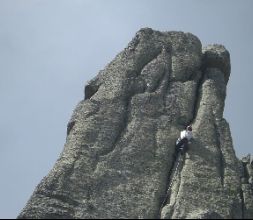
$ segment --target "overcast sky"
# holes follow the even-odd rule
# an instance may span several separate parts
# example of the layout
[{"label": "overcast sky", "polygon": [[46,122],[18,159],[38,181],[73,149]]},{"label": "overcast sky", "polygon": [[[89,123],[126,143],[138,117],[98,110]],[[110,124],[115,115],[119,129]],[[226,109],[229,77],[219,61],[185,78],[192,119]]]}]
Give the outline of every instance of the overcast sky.
[{"label": "overcast sky", "polygon": [[165,31],[176,30],[193,33],[200,39],[203,45],[215,43],[223,44],[230,52],[232,67],[232,72],[228,86],[225,113],[225,117],[230,124],[236,153],[238,157],[252,152],[252,131],[253,121],[252,116],[253,110],[251,85],[253,80],[252,66],[253,58],[253,1],[249,0],[238,1],[228,0],[174,0],[131,0],[124,1],[112,0],[0,0],[0,140],[0,218],[15,218],[24,206],[38,183],[49,172],[63,148],[66,136],[66,125],[76,104],[83,98],[83,89],[86,81],[92,78],[125,47],[139,29],[143,27],[150,27],[156,30]]}]

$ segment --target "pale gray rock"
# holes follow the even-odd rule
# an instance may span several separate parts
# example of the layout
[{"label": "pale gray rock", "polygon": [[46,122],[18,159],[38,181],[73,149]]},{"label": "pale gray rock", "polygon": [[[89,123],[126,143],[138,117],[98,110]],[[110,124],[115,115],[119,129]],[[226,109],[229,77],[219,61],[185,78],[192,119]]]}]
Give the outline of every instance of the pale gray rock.
[{"label": "pale gray rock", "polygon": [[[236,218],[245,218],[252,217],[252,187],[251,183],[252,166],[250,161],[240,162],[235,155],[229,125],[223,117],[224,102],[226,95],[226,87],[230,72],[229,52],[222,45],[211,45],[203,48],[199,39],[190,33],[176,32],[159,32],[146,27],[140,30],[126,48],[93,79],[84,88],[85,97],[77,106],[67,126],[67,139],[62,153],[51,171],[39,184],[18,218],[167,218],[195,218],[199,219]],[[188,124],[193,124],[194,138],[186,154],[180,158],[175,155],[175,142],[181,130]]]}]

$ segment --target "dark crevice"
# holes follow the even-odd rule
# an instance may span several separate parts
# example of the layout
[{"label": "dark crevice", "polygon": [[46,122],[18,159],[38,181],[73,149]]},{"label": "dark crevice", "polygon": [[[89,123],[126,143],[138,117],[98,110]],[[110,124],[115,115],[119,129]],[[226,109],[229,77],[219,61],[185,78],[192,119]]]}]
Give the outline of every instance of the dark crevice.
[{"label": "dark crevice", "polygon": [[245,205],[243,191],[241,187],[240,194],[241,204],[242,218],[243,220],[245,217]]},{"label": "dark crevice", "polygon": [[85,100],[88,99],[89,99],[98,91],[99,87],[98,85],[93,85],[89,84],[85,86]]},{"label": "dark crevice", "polygon": [[172,65],[172,58],[170,55],[170,67],[169,69],[165,69],[165,73],[163,74],[165,74],[163,78],[163,81],[162,81],[160,89],[161,89],[161,93],[163,94],[163,102],[164,112],[166,112],[166,101],[167,93],[169,89],[171,82]]},{"label": "dark crevice", "polygon": [[164,110],[163,108],[164,113],[166,113],[167,106],[166,101],[167,93],[169,89],[170,83],[170,79],[169,81],[170,77],[169,73],[170,73],[169,71],[167,75],[166,73],[164,79],[164,84],[165,84],[162,88],[163,92],[162,90],[163,98],[163,106]]},{"label": "dark crevice", "polygon": [[[219,168],[221,180],[221,184],[223,188],[224,186],[224,179],[225,165],[225,161],[221,147],[221,137],[218,126],[216,123],[216,122],[214,122],[214,126],[216,133],[216,143],[219,154],[219,164],[220,164]],[[215,121],[215,117],[213,114],[214,120]]]},{"label": "dark crevice", "polygon": [[161,93],[163,94],[162,98],[163,114],[167,114],[167,109],[168,111],[167,106],[166,100],[167,96],[167,92],[169,88],[170,80],[169,81],[170,77],[170,71],[165,71],[168,73],[165,73],[164,78],[162,84],[160,88],[161,89]]},{"label": "dark crevice", "polygon": [[[179,165],[178,169],[179,169],[178,175],[179,179],[179,184],[178,189],[176,194],[176,198],[177,198],[181,184],[181,172],[184,166],[185,160],[185,154],[180,156],[182,157],[182,161],[180,160],[181,158],[179,158]],[[180,168],[180,162],[182,162],[181,166]]]},{"label": "dark crevice", "polygon": [[146,68],[145,67],[155,60],[159,58],[158,57],[162,52],[162,48],[159,50],[158,50],[155,52],[154,53],[152,57],[153,58],[151,58],[146,62],[139,67],[141,68],[137,68],[135,76],[137,77],[141,75],[142,71]]},{"label": "dark crevice", "polygon": [[247,168],[247,163],[242,163],[243,168],[243,172],[244,176],[243,174],[244,179],[244,183],[249,184],[249,174]]},{"label": "dark crevice", "polygon": [[177,178],[177,174],[179,171],[179,167],[181,160],[180,160],[181,155],[179,151],[178,153],[175,152],[173,159],[172,166],[168,174],[167,180],[168,180],[166,184],[166,190],[164,194],[165,196],[161,199],[160,208],[158,215],[158,219],[161,219],[161,216],[162,210],[166,205],[170,203],[171,189],[173,185],[173,181],[174,183],[176,176]]},{"label": "dark crevice", "polygon": [[75,124],[75,121],[70,121],[67,125],[67,137],[73,128]]},{"label": "dark crevice", "polygon": [[[170,74],[172,70],[171,69],[166,71],[167,73],[164,78],[164,84],[162,88],[163,89],[162,93],[164,94],[163,99],[165,100],[167,93],[169,89],[169,86],[171,83],[170,77],[171,79]],[[166,106],[166,103],[165,104]]]},{"label": "dark crevice", "polygon": [[204,73],[206,72],[201,71],[201,76],[198,82],[197,83],[196,91],[195,96],[196,97],[194,101],[193,110],[193,115],[192,119],[189,123],[189,124],[193,124],[193,123],[196,119],[200,103],[201,99],[202,91],[201,93],[203,82],[204,84],[206,74]]},{"label": "dark crevice", "polygon": [[[173,181],[177,179],[173,179],[175,178],[178,178],[178,184],[177,191],[175,193],[175,198],[179,197],[178,196],[178,194],[180,189],[181,183],[181,173],[184,165],[185,159],[185,153],[184,155],[180,155],[180,152],[179,155],[177,155],[178,164],[176,165],[177,167],[175,169],[170,185],[168,190],[172,191],[171,190],[172,185],[173,187]],[[169,204],[170,204],[170,199],[171,193],[170,191],[168,199],[166,203]],[[172,209],[171,215],[170,218],[172,217],[174,210],[175,203],[174,202]]]}]

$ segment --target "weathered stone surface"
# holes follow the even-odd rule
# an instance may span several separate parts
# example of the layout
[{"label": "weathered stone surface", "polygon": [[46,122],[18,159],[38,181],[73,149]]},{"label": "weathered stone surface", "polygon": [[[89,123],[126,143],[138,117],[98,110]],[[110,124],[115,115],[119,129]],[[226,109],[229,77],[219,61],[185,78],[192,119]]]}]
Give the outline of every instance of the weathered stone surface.
[{"label": "weathered stone surface", "polygon": [[252,219],[253,213],[253,173],[252,158],[250,154],[241,159],[242,174],[241,177],[242,186],[242,190],[241,195],[243,203],[242,202],[243,216],[246,219]]},{"label": "weathered stone surface", "polygon": [[215,44],[213,45],[209,45],[203,48],[203,62],[206,67],[211,68],[217,68],[221,70],[224,73],[224,77],[226,82],[227,83],[229,79],[231,67],[230,62],[230,57],[229,53],[223,45],[219,45]]},{"label": "weathered stone surface", "polygon": [[[230,72],[229,52],[222,45],[211,45],[202,49],[201,42],[192,34],[180,32],[159,32],[146,28],[140,30],[126,48],[92,80],[85,87],[85,98],[77,106],[67,126],[67,139],[63,151],[52,170],[40,183],[18,218],[197,218],[201,219],[234,218],[245,218],[252,217],[252,189],[251,184],[252,166],[250,162],[241,162],[235,157],[229,126],[223,116],[224,102],[226,94],[226,86]],[[193,125],[194,138],[186,155],[174,157],[176,140],[181,130],[190,123]]]}]

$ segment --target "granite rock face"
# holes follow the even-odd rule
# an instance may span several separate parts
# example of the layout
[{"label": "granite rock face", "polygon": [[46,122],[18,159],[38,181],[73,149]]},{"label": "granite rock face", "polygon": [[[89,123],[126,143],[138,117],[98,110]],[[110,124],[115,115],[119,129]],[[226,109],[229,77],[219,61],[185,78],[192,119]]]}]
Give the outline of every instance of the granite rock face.
[{"label": "granite rock face", "polygon": [[241,190],[243,201],[243,206],[242,206],[244,214],[244,218],[251,219],[252,219],[253,215],[253,159],[250,154],[249,156],[243,158],[241,161],[241,166],[242,174],[241,179],[242,177],[242,192]]},{"label": "granite rock face", "polygon": [[[252,189],[253,175],[252,162],[248,157],[241,162],[235,157],[229,126],[223,116],[224,102],[226,94],[226,87],[230,73],[230,60],[228,51],[222,45],[210,45],[203,48],[199,39],[190,33],[176,32],[160,32],[147,28],[140,30],[126,48],[92,80],[85,87],[85,97],[77,106],[67,126],[67,137],[63,152],[50,172],[37,187],[27,204],[17,218],[195,218],[203,219],[234,218],[253,218],[253,193]],[[182,156],[175,154],[175,142],[180,132],[187,124],[192,124],[194,137],[186,154]]]}]

